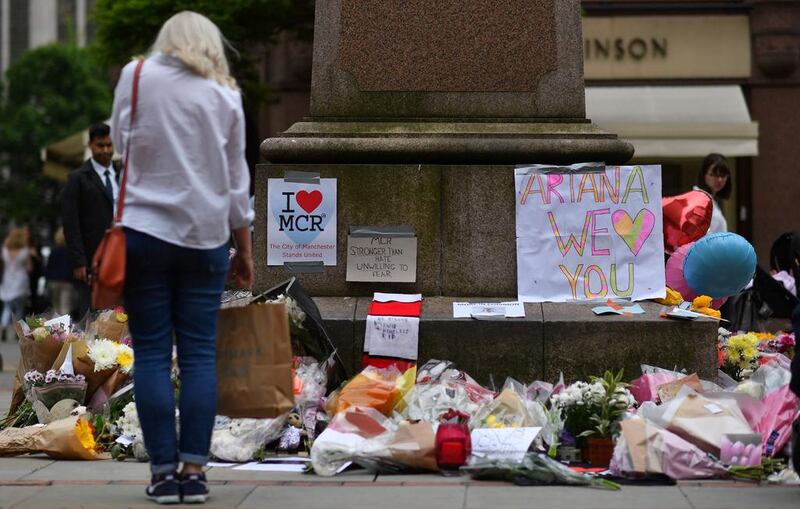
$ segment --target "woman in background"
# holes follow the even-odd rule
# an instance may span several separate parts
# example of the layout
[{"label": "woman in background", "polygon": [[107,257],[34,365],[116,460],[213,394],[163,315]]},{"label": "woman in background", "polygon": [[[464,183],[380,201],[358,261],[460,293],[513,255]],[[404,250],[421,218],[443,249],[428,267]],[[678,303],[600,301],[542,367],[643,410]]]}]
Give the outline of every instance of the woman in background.
[{"label": "woman in background", "polygon": [[731,174],[727,159],[720,154],[712,153],[705,157],[702,163],[694,190],[701,190],[711,195],[713,206],[712,218],[708,233],[723,232],[728,231],[727,222],[722,212],[719,202],[722,200],[726,200],[730,197],[732,185],[731,182]]},{"label": "woman in background", "polygon": [[2,251],[2,257],[4,264],[3,276],[0,285],[0,299],[3,303],[3,310],[0,319],[0,328],[2,328],[2,340],[6,341],[10,324],[15,320],[23,318],[26,302],[30,294],[30,288],[29,273],[31,269],[31,259],[25,232],[22,228],[17,228],[10,231],[3,244]]},{"label": "woman in background", "polygon": [[65,243],[63,228],[59,228],[54,235],[54,244],[48,257],[45,272],[49,297],[51,303],[55,311],[59,315],[64,315],[71,312],[74,300],[73,295],[74,291],[73,282],[72,269]]},{"label": "woman in background", "polygon": [[[150,54],[141,67],[136,111],[131,129],[132,85],[137,61],[132,62],[123,69],[115,93],[112,117],[114,145],[124,154],[129,149],[127,188],[122,217],[127,243],[127,261],[124,297],[136,360],[134,371],[137,409],[151,463],[152,480],[146,494],[159,503],[203,503],[209,492],[202,468],[207,462],[216,409],[216,329],[221,297],[229,267],[238,287],[251,287],[253,274],[249,226],[253,215],[248,205],[250,178],[245,156],[245,125],[240,92],[229,71],[221,32],[208,18],[186,10],[171,17],[162,26]],[[180,375],[180,439],[176,433],[174,389],[170,377],[174,336]],[[229,262],[229,240],[232,234],[237,250]]]}]

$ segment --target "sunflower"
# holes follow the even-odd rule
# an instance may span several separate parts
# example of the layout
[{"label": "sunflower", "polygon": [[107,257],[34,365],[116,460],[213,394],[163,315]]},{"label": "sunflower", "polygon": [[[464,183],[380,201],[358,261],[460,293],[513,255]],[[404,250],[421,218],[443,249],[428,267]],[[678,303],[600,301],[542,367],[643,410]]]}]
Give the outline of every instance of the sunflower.
[{"label": "sunflower", "polygon": [[86,450],[95,451],[97,446],[92,425],[88,420],[82,418],[77,420],[75,427],[76,436],[81,444]]}]

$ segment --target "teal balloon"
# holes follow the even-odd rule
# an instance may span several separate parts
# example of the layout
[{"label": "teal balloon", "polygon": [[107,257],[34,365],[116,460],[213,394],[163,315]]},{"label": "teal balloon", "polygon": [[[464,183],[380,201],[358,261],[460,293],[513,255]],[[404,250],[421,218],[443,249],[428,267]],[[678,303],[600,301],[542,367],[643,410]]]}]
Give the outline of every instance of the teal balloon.
[{"label": "teal balloon", "polygon": [[746,239],[734,233],[725,232],[708,234],[697,241],[687,253],[684,261],[683,272],[686,282],[698,295],[707,295],[716,299],[735,295],[742,291],[754,276],[757,261],[754,248]]}]

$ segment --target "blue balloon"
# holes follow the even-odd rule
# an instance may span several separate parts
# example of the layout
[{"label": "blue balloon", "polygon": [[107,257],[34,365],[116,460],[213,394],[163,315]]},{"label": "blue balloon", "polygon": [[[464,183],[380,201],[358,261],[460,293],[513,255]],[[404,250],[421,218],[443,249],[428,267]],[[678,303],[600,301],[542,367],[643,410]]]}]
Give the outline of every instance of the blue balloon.
[{"label": "blue balloon", "polygon": [[731,296],[739,293],[750,281],[754,275],[756,267],[756,254],[752,245],[745,239],[739,235],[725,232],[708,234],[697,241],[688,252],[684,261],[683,271],[685,279],[690,288],[700,295],[707,295],[716,299]]}]

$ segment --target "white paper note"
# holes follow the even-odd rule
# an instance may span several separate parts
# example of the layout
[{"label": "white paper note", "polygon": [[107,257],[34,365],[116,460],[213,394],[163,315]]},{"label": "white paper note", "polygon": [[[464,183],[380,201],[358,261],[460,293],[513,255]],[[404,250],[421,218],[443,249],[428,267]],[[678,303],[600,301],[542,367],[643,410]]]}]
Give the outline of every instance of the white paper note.
[{"label": "white paper note", "polygon": [[498,307],[502,309],[505,318],[518,318],[525,317],[525,312],[523,303],[516,301],[509,302],[495,302],[483,303],[453,302],[453,312],[454,318],[470,318],[474,315],[495,314]]},{"label": "white paper note", "polygon": [[471,435],[472,453],[474,457],[489,459],[508,459],[518,461],[523,459],[531,444],[542,429],[538,427],[524,427],[522,428],[479,428],[472,431]]},{"label": "white paper note", "polygon": [[44,326],[49,327],[60,325],[64,325],[63,326],[65,330],[69,330],[71,323],[71,316],[67,314],[68,315],[63,315],[44,322]]},{"label": "white paper note", "polygon": [[377,316],[367,315],[365,342],[365,351],[371,355],[396,357],[404,359],[416,360],[418,355],[419,318],[412,317]]},{"label": "white paper note", "polygon": [[375,292],[373,298],[374,301],[379,302],[392,302],[411,303],[418,302],[422,300],[422,294],[409,294],[389,293],[385,293]]}]

